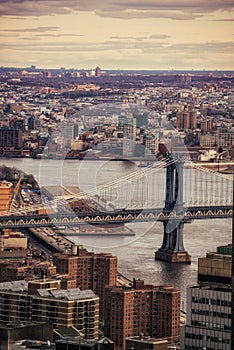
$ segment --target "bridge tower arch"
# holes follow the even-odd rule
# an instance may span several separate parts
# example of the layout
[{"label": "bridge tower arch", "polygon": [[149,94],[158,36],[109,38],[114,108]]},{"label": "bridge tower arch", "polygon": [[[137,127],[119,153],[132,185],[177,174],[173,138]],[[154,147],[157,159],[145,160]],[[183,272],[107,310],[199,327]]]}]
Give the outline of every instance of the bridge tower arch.
[{"label": "bridge tower arch", "polygon": [[165,203],[164,210],[168,212],[169,211],[173,214],[171,218],[163,222],[163,240],[162,245],[159,250],[155,252],[155,259],[169,262],[178,263],[191,263],[191,256],[187,252],[184,247],[183,240],[183,233],[184,223],[187,222],[183,217],[183,210],[184,212],[183,203],[183,175],[184,161],[179,157],[172,163],[173,159],[172,155],[168,155],[167,159],[168,165],[166,171],[166,186]]}]

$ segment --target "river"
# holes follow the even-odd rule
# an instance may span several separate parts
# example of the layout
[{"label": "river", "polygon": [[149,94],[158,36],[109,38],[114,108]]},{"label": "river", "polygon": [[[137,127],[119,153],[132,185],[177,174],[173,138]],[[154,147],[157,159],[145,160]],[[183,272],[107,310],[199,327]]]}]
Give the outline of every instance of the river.
[{"label": "river", "polygon": [[[112,237],[105,238],[100,241],[94,238],[87,240],[84,238],[78,239],[71,235],[71,239],[77,243],[81,243],[87,245],[89,250],[93,250],[97,252],[106,251],[118,256],[119,271],[130,279],[134,278],[143,278],[146,283],[172,285],[181,290],[182,308],[185,308],[186,292],[186,287],[196,284],[197,276],[197,258],[205,256],[206,252],[210,251],[214,251],[217,246],[227,244],[231,242],[231,219],[210,219],[206,220],[197,220],[189,224],[185,224],[184,231],[184,242],[185,248],[192,257],[191,265],[181,264],[176,265],[154,260],[154,252],[161,246],[162,240],[163,225],[159,222],[148,224],[142,224],[134,223],[128,226],[136,231],[136,237],[120,238],[116,239]],[[35,178],[42,185],[51,185],[55,184],[70,185],[76,185],[80,187],[84,190],[95,186],[96,183],[104,183],[117,177],[125,175],[138,168],[134,162],[111,161],[99,161],[55,160],[46,162],[41,160],[25,158],[17,159],[6,159],[0,158],[0,165],[13,166],[29,174],[33,174]]]}]

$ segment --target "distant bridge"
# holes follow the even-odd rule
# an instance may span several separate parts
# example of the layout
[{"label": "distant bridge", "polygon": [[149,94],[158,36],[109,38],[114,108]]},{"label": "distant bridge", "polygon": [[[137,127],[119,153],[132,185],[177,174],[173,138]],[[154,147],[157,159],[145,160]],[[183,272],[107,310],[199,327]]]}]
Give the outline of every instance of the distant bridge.
[{"label": "distant bridge", "polygon": [[[230,218],[233,214],[232,198],[233,190],[232,175],[223,174],[197,166],[190,162],[184,162],[180,156],[174,158],[170,154],[166,159],[152,164],[145,168],[141,168],[125,176],[82,192],[61,196],[52,201],[47,201],[46,206],[41,204],[15,209],[0,213],[0,229],[8,228],[41,227],[51,226],[64,227],[75,227],[87,224],[95,225],[106,224],[123,224],[135,222],[150,222],[159,221],[163,222],[164,227],[163,242],[161,247],[156,253],[156,258],[173,262],[190,262],[190,257],[184,249],[183,240],[183,227],[186,222],[199,219]],[[91,203],[96,203],[95,211],[82,213],[74,212],[69,206],[69,201],[75,199],[82,199]],[[38,214],[39,209],[45,208],[53,209],[54,214]]]}]

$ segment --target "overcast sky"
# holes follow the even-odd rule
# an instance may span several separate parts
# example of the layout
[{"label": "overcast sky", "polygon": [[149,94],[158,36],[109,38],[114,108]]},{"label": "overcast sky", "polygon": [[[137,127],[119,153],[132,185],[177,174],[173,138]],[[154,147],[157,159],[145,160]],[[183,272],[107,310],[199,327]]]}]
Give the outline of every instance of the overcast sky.
[{"label": "overcast sky", "polygon": [[98,65],[104,69],[217,69],[224,70],[234,69],[234,0],[104,0],[29,0],[0,0],[1,27],[0,32],[1,42],[0,65],[24,67],[35,65],[40,68],[94,68]]}]

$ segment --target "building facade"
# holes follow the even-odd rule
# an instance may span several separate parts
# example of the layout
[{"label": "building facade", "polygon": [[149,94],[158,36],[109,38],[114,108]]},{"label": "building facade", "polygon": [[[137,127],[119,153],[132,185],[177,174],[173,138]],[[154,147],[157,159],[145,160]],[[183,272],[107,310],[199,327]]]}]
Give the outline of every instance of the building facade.
[{"label": "building facade", "polygon": [[120,115],[118,121],[118,131],[122,132],[123,138],[123,156],[126,157],[130,157],[134,156],[135,149],[136,143],[136,118],[130,113],[127,114],[129,115]]},{"label": "building facade", "polygon": [[180,292],[171,287],[156,286],[150,285],[145,285],[143,280],[134,280],[133,287],[115,286],[106,287],[105,300],[105,315],[104,319],[105,331],[106,336],[113,340],[117,349],[125,349],[126,345],[126,338],[139,335],[141,333],[145,336],[160,338],[166,338],[171,341],[179,341],[180,311]]},{"label": "building facade", "polygon": [[23,147],[23,143],[22,130],[17,129],[5,128],[1,128],[0,131],[0,148],[21,148]]},{"label": "building facade", "polygon": [[105,286],[117,284],[117,257],[107,253],[103,253],[97,254],[98,253],[88,252],[84,247],[77,247],[77,249],[72,255],[64,254],[57,253],[53,255],[53,261],[57,269],[57,273],[62,274],[67,274],[68,278],[76,281],[76,286],[82,290],[88,289],[92,289],[100,298],[100,317],[103,318],[104,296],[105,290]]},{"label": "building facade", "polygon": [[197,113],[194,111],[185,111],[183,112],[177,112],[176,115],[176,128],[180,130],[187,130],[192,129],[192,130],[197,128]]},{"label": "building facade", "polygon": [[198,285],[188,288],[187,297],[187,318],[186,325],[181,328],[181,348],[187,350],[196,350],[200,349],[213,350],[231,350],[231,263],[231,255],[227,254],[208,253],[206,257],[198,259]]},{"label": "building facade", "polygon": [[0,211],[4,211],[9,209],[10,207],[11,202],[12,198],[13,190],[13,185],[11,182],[3,181],[1,182],[0,183]]},{"label": "building facade", "polygon": [[145,156],[153,154],[153,155],[157,155],[159,147],[159,140],[156,136],[152,135],[144,135],[143,138],[143,144],[145,147]]},{"label": "building facade", "polygon": [[59,280],[45,280],[28,282],[22,281],[4,282],[0,284],[0,319],[3,324],[13,324],[23,322],[51,321],[55,330],[58,327],[67,327],[74,326],[88,339],[98,339],[99,309],[99,298],[90,290],[82,291],[77,288],[66,290],[61,289],[61,284]]}]

